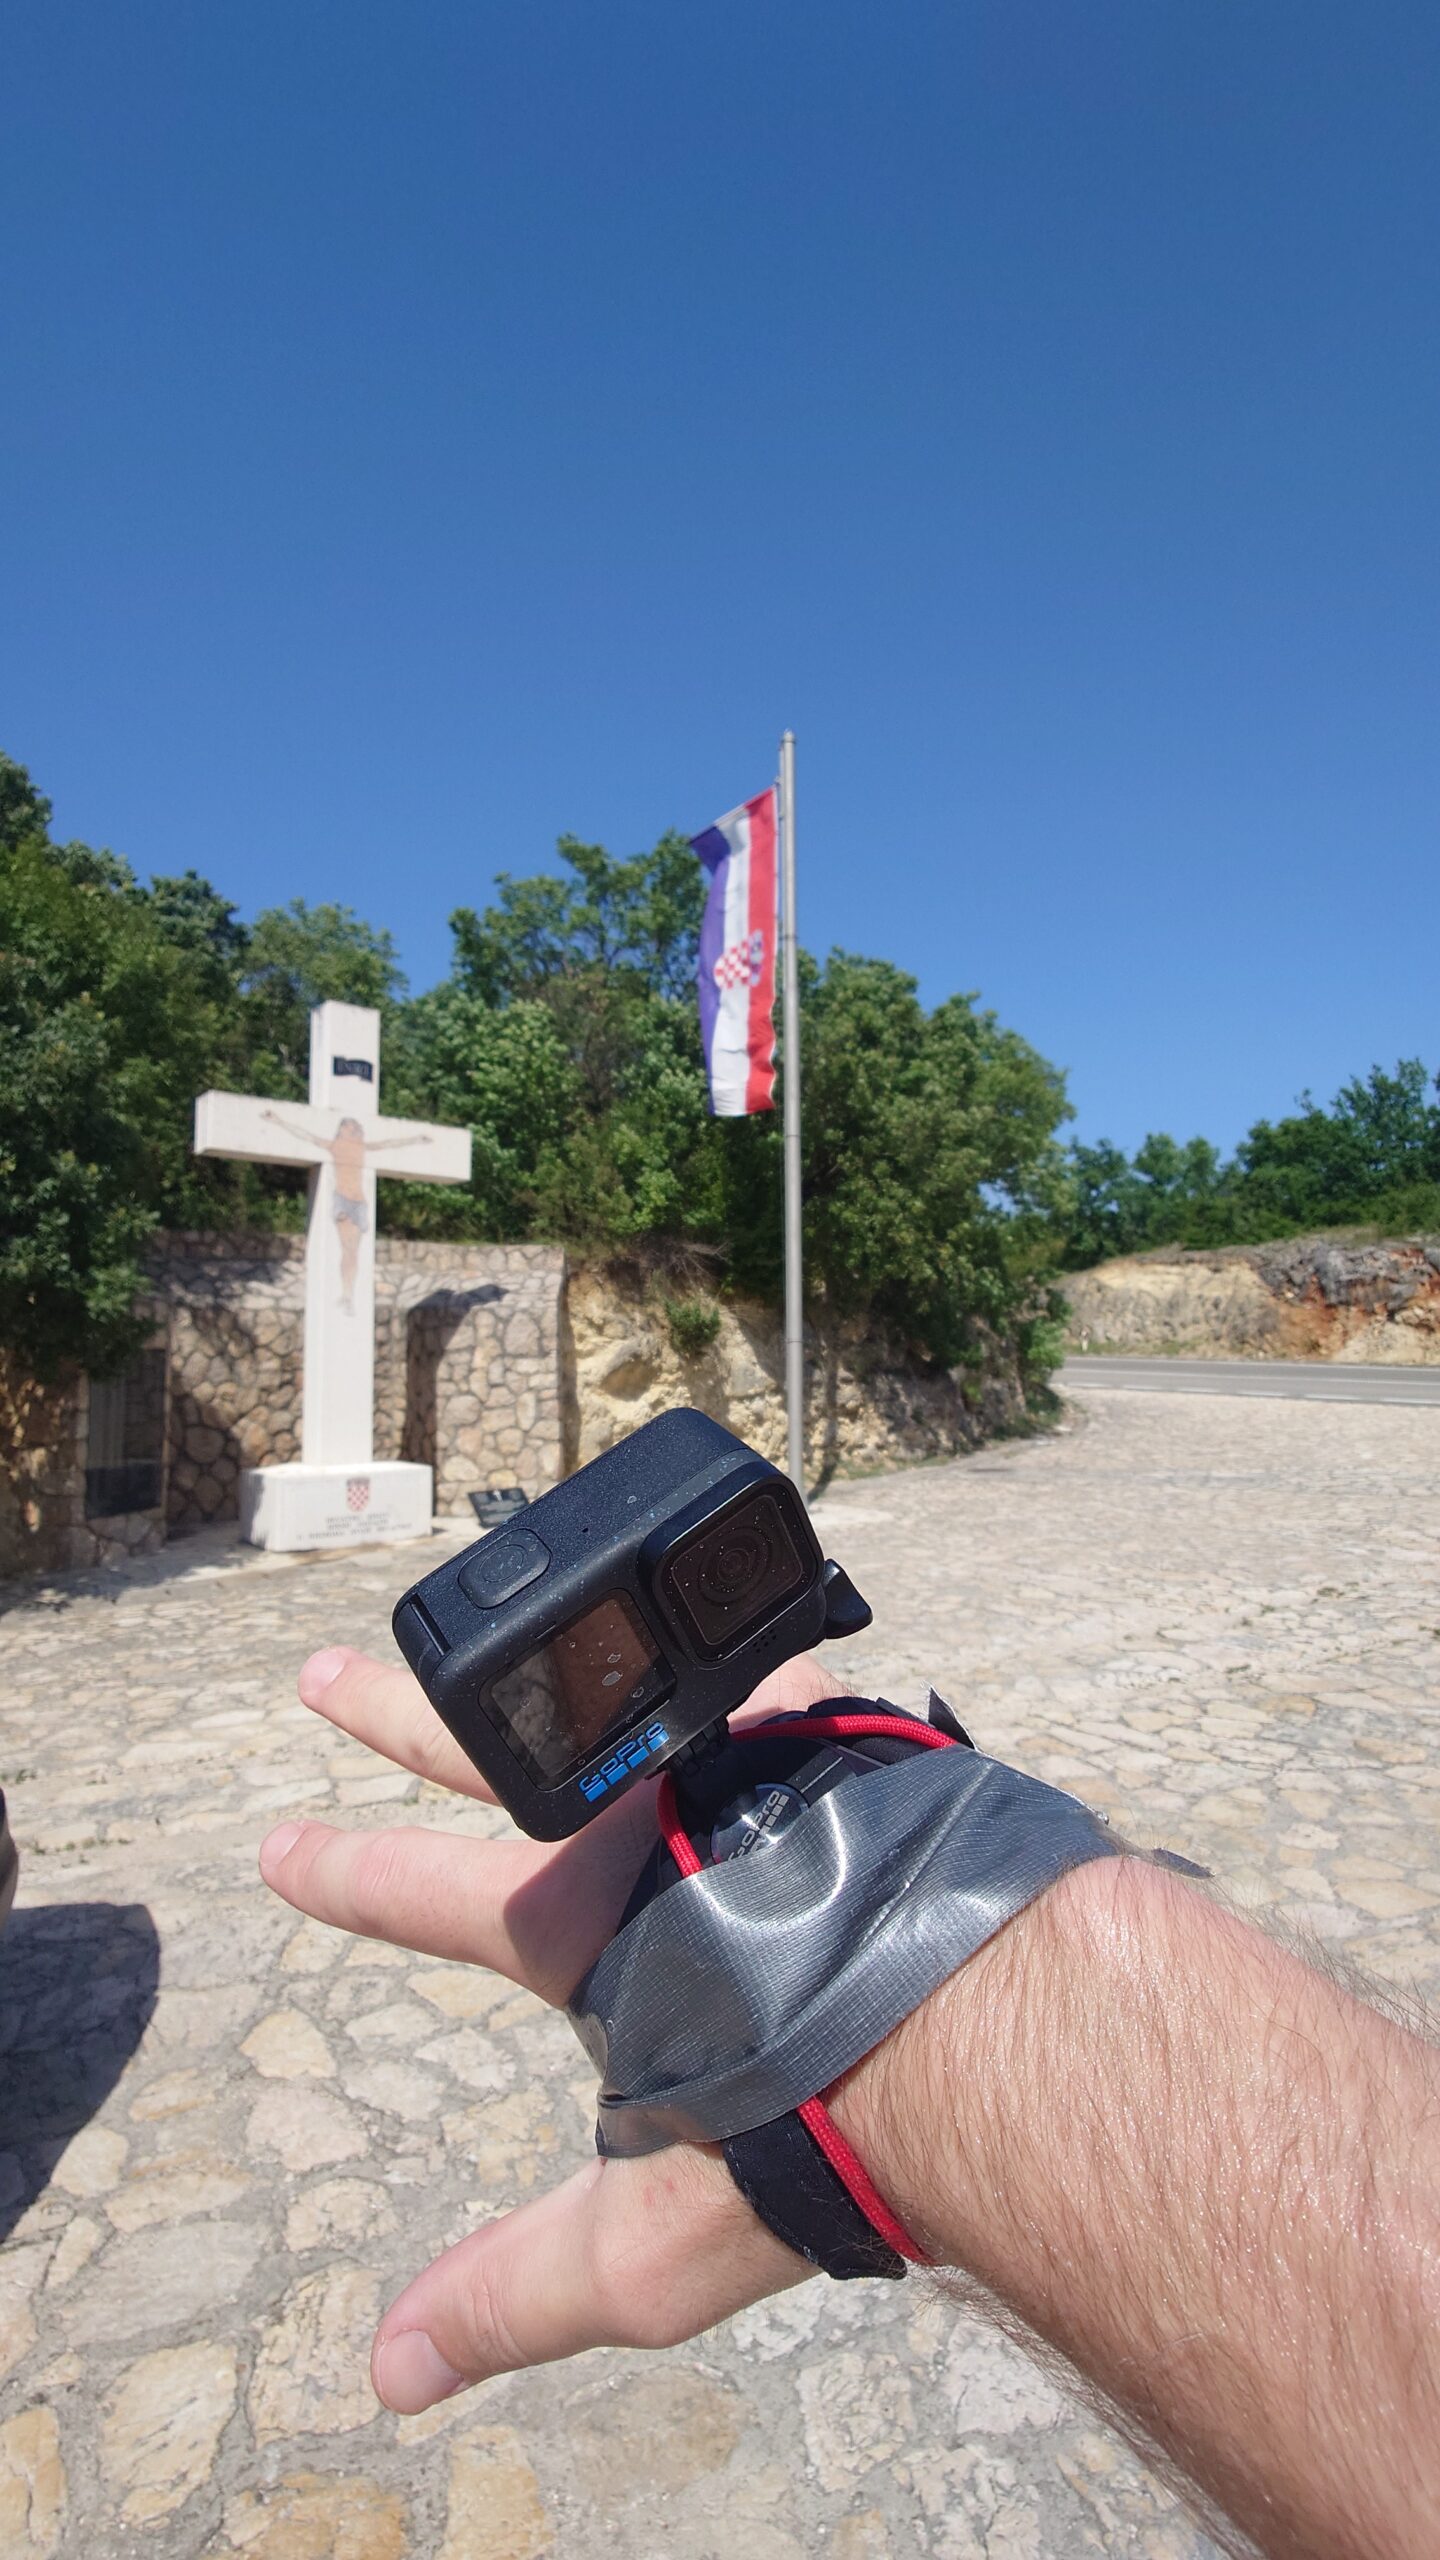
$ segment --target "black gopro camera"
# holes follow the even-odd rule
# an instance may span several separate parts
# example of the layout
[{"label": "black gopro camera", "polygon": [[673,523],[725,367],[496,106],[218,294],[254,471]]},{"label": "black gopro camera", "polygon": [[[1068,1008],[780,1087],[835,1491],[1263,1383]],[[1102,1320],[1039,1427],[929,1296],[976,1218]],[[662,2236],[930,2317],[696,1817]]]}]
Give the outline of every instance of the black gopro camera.
[{"label": "black gopro camera", "polygon": [[855,1633],[870,1623],[871,1611],[838,1566],[824,1559],[798,1490],[776,1468],[707,1416],[682,1407],[660,1415],[406,1591],[393,1613],[395,1640],[444,1722],[523,1830],[551,1840],[576,1832],[629,1786],[723,1726],[768,1671],[827,1637]]}]

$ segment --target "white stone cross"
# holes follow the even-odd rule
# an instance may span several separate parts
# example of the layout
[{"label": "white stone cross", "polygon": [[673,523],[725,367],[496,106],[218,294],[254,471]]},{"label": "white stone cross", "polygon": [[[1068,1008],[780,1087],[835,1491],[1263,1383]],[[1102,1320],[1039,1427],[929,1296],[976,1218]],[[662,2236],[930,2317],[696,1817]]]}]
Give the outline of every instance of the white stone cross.
[{"label": "white stone cross", "polygon": [[[195,1109],[195,1153],[307,1168],[310,1175],[305,1280],[302,1454],[299,1468],[255,1470],[257,1476],[277,1479],[316,1469],[350,1474],[349,1513],[354,1525],[345,1537],[259,1538],[258,1543],[344,1544],[349,1536],[396,1535],[370,1512],[371,1488],[362,1472],[389,1477],[397,1470],[373,1462],[375,1207],[378,1174],[441,1182],[464,1182],[470,1173],[471,1141],[469,1130],[381,1117],[378,1088],[380,1016],[376,1010],[330,1001],[312,1011],[308,1104],[214,1091],[198,1096]],[[319,1518],[325,1504],[306,1503],[307,1516]],[[407,1520],[417,1507],[413,1498],[404,1505]],[[335,1510],[333,1484],[325,1496]]]}]

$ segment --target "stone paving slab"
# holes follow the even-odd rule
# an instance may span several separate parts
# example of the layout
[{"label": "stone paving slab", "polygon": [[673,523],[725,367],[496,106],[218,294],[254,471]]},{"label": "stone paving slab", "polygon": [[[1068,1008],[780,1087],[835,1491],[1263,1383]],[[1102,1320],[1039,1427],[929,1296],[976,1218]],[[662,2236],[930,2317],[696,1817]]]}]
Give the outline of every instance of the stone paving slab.
[{"label": "stone paving slab", "polygon": [[[590,2083],[568,2029],[504,1983],[296,1922],[256,1881],[256,1838],[290,1811],[489,1833],[500,1819],[382,1766],[294,1702],[294,1668],[312,1646],[339,1638],[385,1649],[389,1602],[415,1569],[413,1549],[276,1567],[205,1536],[113,1578],[31,1591],[1,1622],[0,1765],[24,1859],[18,1904],[0,1951],[0,2550],[50,2560],[540,2560],[811,2560],[1044,2560],[1084,2553],[1201,2560],[1211,2546],[1128,2452],[1011,2348],[912,2278],[903,2288],[807,2285],[686,2349],[651,2358],[606,2353],[498,2383],[412,2422],[378,2411],[366,2383],[367,2333],[388,2296],[435,2249],[579,2163],[590,2145]],[[1062,1435],[832,1491],[817,1508],[826,1539],[876,1605],[876,1627],[843,1657],[856,1684],[917,1704],[933,1677],[992,1750],[1078,1790],[1131,1830],[1211,1862],[1243,1899],[1296,1915],[1391,1979],[1440,1990],[1439,1417],[1423,1411],[1085,1393]]]}]

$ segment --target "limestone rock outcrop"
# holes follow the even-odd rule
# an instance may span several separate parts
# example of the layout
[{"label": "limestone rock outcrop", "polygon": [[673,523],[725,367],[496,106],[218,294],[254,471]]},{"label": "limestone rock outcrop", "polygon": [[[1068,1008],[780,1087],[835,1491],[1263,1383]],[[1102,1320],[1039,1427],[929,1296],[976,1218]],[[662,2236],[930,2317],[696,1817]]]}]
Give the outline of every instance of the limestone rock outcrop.
[{"label": "limestone rock outcrop", "polygon": [[1070,1349],[1409,1364],[1440,1364],[1440,1237],[1370,1244],[1316,1235],[1262,1246],[1199,1251],[1172,1249],[1110,1261],[1067,1279]]},{"label": "limestone rock outcrop", "polygon": [[[590,1266],[571,1272],[566,1305],[574,1359],[567,1363],[570,1407],[566,1426],[574,1464],[584,1463],[669,1405],[691,1404],[707,1412],[774,1461],[783,1459],[786,1446],[782,1323],[769,1308],[743,1301],[715,1301],[715,1338],[700,1351],[685,1351],[674,1340],[663,1291],[620,1266]],[[812,1483],[834,1473],[863,1473],[956,1454],[1024,1418],[1019,1383],[1000,1361],[973,1375],[921,1368],[857,1325],[806,1326],[807,1475]]]}]

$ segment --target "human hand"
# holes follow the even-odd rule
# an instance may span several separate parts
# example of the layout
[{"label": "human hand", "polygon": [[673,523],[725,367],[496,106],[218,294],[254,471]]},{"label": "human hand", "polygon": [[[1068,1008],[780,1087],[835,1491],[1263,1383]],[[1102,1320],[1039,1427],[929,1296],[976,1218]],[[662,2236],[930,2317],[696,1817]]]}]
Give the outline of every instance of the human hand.
[{"label": "human hand", "polygon": [[[443,2254],[408,2286],[382,2319],[372,2348],[371,2381],[384,2405],[411,2415],[481,2379],[606,2344],[653,2348],[676,2344],[770,2293],[803,2282],[812,2270],[760,2223],[735,2187],[718,2148],[679,2145],[641,2160],[594,2160],[547,2196],[500,2217]],[[315,1919],[433,1956],[486,1966],[559,2006],[611,1937],[655,1835],[654,1786],[642,1784],[572,1838],[557,1844],[473,1838],[424,1829],[346,1833],[316,1821],[285,1822],[261,1843],[261,1874],[276,1893]],[[339,1646],[311,1656],[298,1678],[303,1703],[399,1765],[471,1799],[495,1800],[410,1673]],[[846,1693],[811,1657],[801,1657],[772,1674],[753,1695],[743,1721]]]}]

